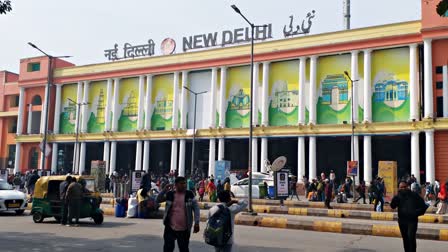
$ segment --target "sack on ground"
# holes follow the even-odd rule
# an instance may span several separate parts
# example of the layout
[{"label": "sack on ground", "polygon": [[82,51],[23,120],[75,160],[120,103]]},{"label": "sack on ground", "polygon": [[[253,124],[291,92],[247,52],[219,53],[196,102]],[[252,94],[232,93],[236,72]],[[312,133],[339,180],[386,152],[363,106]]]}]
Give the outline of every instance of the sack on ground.
[{"label": "sack on ground", "polygon": [[137,217],[138,202],[137,199],[138,198],[132,197],[130,199],[129,197],[128,206],[127,217],[129,218],[133,218]]},{"label": "sack on ground", "polygon": [[207,225],[204,231],[204,239],[207,244],[217,247],[221,247],[225,246],[228,242],[232,235],[231,220],[231,215],[230,210],[226,207],[222,205],[218,205],[219,210],[208,219]]}]

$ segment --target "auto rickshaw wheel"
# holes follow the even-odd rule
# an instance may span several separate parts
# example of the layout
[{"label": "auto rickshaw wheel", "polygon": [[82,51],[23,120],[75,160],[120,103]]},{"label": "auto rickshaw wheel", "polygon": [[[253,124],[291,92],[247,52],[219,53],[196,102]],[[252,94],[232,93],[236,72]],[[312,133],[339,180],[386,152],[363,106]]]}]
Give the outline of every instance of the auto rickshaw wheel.
[{"label": "auto rickshaw wheel", "polygon": [[104,219],[103,215],[101,214],[96,214],[92,217],[95,223],[95,224],[99,225],[103,223]]},{"label": "auto rickshaw wheel", "polygon": [[42,213],[38,212],[34,212],[33,217],[33,221],[36,223],[42,223],[44,219],[44,217]]}]

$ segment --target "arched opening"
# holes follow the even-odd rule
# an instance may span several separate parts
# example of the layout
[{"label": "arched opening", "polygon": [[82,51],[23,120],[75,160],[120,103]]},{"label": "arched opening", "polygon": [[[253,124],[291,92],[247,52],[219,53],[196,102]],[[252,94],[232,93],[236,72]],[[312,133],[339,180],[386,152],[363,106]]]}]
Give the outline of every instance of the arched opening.
[{"label": "arched opening", "polygon": [[42,105],[42,100],[40,96],[39,95],[35,95],[32,99],[32,105]]}]

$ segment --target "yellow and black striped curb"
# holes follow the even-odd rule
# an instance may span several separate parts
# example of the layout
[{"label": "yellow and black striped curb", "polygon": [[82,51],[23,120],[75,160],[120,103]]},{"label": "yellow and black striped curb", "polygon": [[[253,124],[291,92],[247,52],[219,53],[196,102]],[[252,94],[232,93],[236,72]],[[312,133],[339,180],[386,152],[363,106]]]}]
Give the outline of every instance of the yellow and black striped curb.
[{"label": "yellow and black striped curb", "polygon": [[[401,237],[400,231],[398,225],[365,224],[349,223],[314,220],[316,221],[300,220],[290,220],[286,218],[256,216],[240,215],[242,214],[236,216],[234,224],[243,225],[265,227],[304,230],[324,232],[342,233],[349,234],[367,235],[391,237]],[[448,229],[418,228],[417,234],[417,238],[422,239],[435,240],[448,241]]]}]

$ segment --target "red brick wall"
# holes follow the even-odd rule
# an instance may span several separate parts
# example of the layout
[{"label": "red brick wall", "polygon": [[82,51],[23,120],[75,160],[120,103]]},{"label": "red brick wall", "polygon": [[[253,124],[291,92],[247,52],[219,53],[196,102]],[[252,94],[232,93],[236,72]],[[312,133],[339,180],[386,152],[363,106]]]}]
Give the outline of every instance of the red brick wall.
[{"label": "red brick wall", "polygon": [[436,179],[438,179],[441,181],[446,181],[448,178],[448,131],[438,131],[436,132],[435,133],[435,173]]}]

